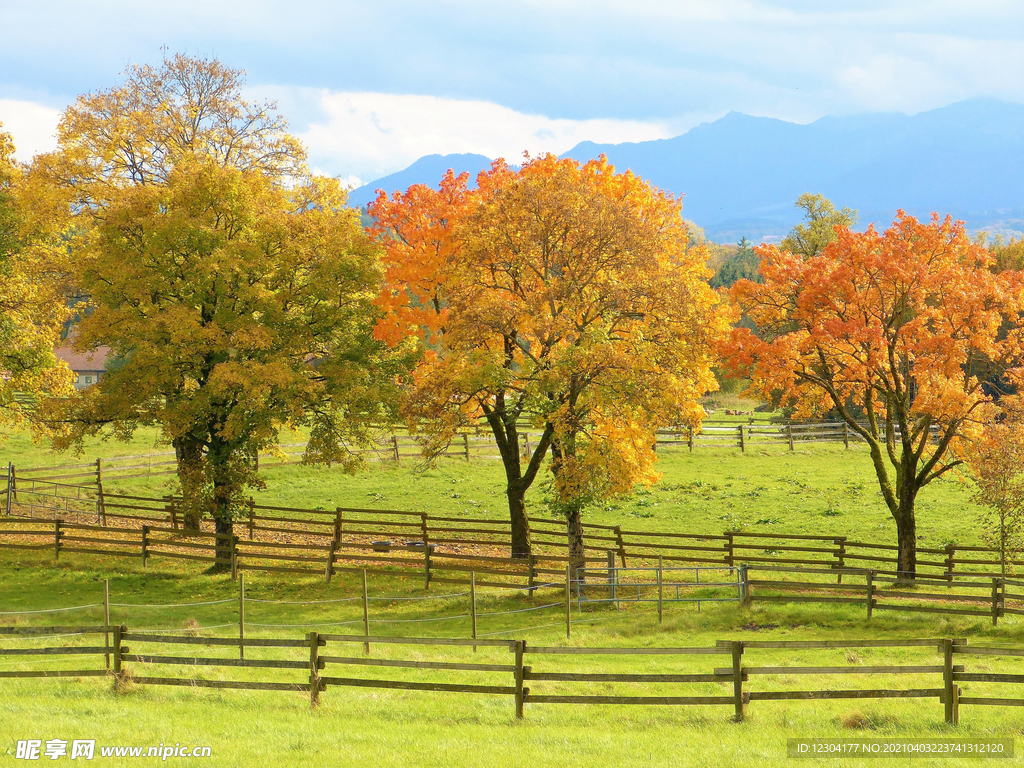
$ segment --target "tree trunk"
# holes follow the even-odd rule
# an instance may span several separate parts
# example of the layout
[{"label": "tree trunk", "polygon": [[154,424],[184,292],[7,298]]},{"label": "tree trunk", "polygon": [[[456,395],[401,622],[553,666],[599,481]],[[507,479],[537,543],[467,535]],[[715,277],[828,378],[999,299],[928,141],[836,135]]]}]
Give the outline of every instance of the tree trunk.
[{"label": "tree trunk", "polygon": [[916,566],[917,544],[915,509],[915,496],[901,499],[901,504],[896,516],[898,544],[897,582],[913,583],[916,579]]},{"label": "tree trunk", "polygon": [[215,563],[211,570],[217,572],[227,571],[231,569],[230,560],[231,562],[233,551],[233,522],[230,518],[226,519],[218,517],[215,520],[215,529],[217,534],[221,534],[231,538],[218,537],[216,547],[216,556],[218,560],[224,560],[229,561],[226,563]]},{"label": "tree trunk", "polygon": [[206,515],[206,497],[203,491],[206,484],[203,462],[202,443],[186,435],[174,439],[173,443],[177,464],[177,472],[182,494],[183,527],[188,531],[200,530],[202,518]]},{"label": "tree trunk", "polygon": [[532,552],[529,521],[526,510],[525,495],[534,481],[550,445],[552,428],[548,426],[530,457],[524,473],[520,451],[518,428],[514,416],[504,411],[503,399],[498,398],[502,407],[490,411],[486,417],[497,444],[507,480],[506,492],[509,507],[511,530],[511,555],[515,558],[527,558]]},{"label": "tree trunk", "polygon": [[513,558],[528,558],[531,553],[530,528],[529,521],[526,510],[525,497],[526,488],[524,488],[521,482],[509,482],[506,491],[510,513],[511,529],[511,552]]},{"label": "tree trunk", "polygon": [[578,573],[580,569],[585,568],[585,559],[584,540],[582,520],[582,505],[572,505],[566,512],[568,545],[569,545],[570,570],[572,579],[582,578]]},{"label": "tree trunk", "polygon": [[230,569],[230,562],[233,550],[233,543],[232,539],[233,535],[233,515],[232,502],[238,490],[237,479],[232,472],[231,461],[231,452],[228,446],[216,439],[211,442],[207,457],[213,488],[212,511],[216,533],[224,535],[218,537],[216,543],[216,556],[218,560],[225,560],[229,562],[214,563],[213,571],[222,571]]}]

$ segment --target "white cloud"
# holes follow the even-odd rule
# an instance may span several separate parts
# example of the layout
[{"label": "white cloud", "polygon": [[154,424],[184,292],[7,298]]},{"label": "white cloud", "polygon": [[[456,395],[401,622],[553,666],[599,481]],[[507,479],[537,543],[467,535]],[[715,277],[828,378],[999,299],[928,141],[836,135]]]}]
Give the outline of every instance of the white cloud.
[{"label": "white cloud", "polygon": [[601,143],[614,143],[665,138],[673,135],[667,123],[608,119],[570,120],[522,113],[491,102],[453,99],[419,95],[396,95],[380,93],[319,91],[318,95],[322,112],[327,116],[326,122],[314,120],[300,136],[307,144],[314,164],[335,169],[335,173],[371,180],[406,167],[420,157],[431,154],[476,153],[492,158],[503,157],[514,163],[519,161],[524,151],[562,153],[585,139]]},{"label": "white cloud", "polygon": [[3,129],[12,135],[16,149],[16,158],[21,161],[28,161],[36,154],[52,150],[56,147],[56,129],[61,114],[59,110],[47,107],[33,102],[4,99],[0,99],[0,121],[3,125]]}]

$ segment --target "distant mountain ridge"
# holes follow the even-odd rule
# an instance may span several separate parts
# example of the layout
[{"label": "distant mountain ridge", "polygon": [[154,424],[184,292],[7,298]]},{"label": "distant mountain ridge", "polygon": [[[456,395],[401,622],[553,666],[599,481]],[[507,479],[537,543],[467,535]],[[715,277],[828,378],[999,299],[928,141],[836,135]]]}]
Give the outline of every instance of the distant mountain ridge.
[{"label": "distant mountain ridge", "polygon": [[[971,229],[1024,230],[1024,106],[991,99],[972,99],[912,116],[890,113],[823,118],[807,125],[734,113],[670,139],[613,145],[583,142],[563,155],[583,162],[604,153],[619,170],[628,169],[659,187],[683,196],[684,216],[704,228],[709,237],[720,242],[736,242],[742,235],[756,241],[785,234],[800,217],[793,204],[803,192],[822,193],[837,205],[859,209],[861,225],[888,226],[899,207],[918,217],[928,217],[932,211],[964,219]],[[412,183],[437,184],[447,167],[473,175],[491,162],[479,154],[424,157],[405,170],[354,190],[351,203],[373,199],[373,188],[404,189]]]},{"label": "distant mountain ridge", "polygon": [[436,188],[448,169],[453,170],[456,176],[464,172],[470,173],[470,185],[475,187],[475,176],[482,170],[490,166],[492,160],[483,155],[467,153],[444,155],[435,154],[422,157],[405,169],[383,177],[353,190],[349,194],[348,199],[349,205],[363,207],[377,198],[377,189],[382,189],[389,194],[397,190],[404,191],[413,184],[426,184]]}]

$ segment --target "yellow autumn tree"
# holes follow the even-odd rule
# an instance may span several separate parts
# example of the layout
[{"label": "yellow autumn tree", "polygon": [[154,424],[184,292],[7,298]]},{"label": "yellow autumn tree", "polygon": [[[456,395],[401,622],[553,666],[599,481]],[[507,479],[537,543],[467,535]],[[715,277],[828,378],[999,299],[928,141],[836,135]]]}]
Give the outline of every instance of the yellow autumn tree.
[{"label": "yellow autumn tree", "polygon": [[257,451],[273,442],[282,424],[305,425],[312,429],[306,460],[353,462],[350,445],[394,398],[378,390],[394,378],[370,332],[377,312],[369,301],[379,292],[378,254],[336,181],[309,175],[304,151],[272,104],[255,104],[242,99],[243,73],[215,61],[176,55],[158,67],[132,66],[119,86],[80,97],[65,113],[58,128],[58,150],[36,159],[31,174],[36,199],[68,222],[65,268],[81,302],[74,342],[82,350],[105,344],[112,348],[115,366],[99,384],[68,399],[47,402],[45,413],[58,447],[79,446],[84,437],[106,429],[127,438],[138,425],[157,425],[175,449],[189,525],[210,513],[220,532],[229,532],[244,486],[260,483],[251,466]]},{"label": "yellow autumn tree", "polygon": [[[687,232],[678,201],[628,173],[619,173],[603,158],[582,164],[547,155],[528,159],[516,172],[500,161],[479,176],[477,190],[466,190],[467,177],[447,177],[437,192],[419,186],[390,198],[382,195],[371,208],[386,246],[387,290],[380,301],[388,313],[377,332],[394,341],[419,332],[425,352],[407,401],[407,414],[440,441],[449,440],[456,428],[486,420],[496,439],[506,472],[514,556],[531,552],[524,496],[550,449],[557,508],[566,515],[573,566],[583,562],[582,512],[589,501],[654,480],[654,431],[662,425],[696,423],[702,413],[696,399],[715,387],[712,346],[727,324],[716,294],[707,285],[706,255],[698,248],[687,249]],[[519,433],[524,423],[542,432],[522,468]]]},{"label": "yellow autumn tree", "polygon": [[56,234],[28,211],[23,181],[23,170],[14,159],[14,146],[11,136],[3,131],[0,124],[0,422],[22,423],[28,414],[25,406],[39,393],[66,393],[70,386],[70,374],[66,367],[58,365],[53,353],[69,311],[59,289],[60,284],[47,258],[47,244]]},{"label": "yellow autumn tree", "polygon": [[109,345],[118,364],[96,384],[71,398],[48,402],[47,418],[67,428],[56,439],[58,447],[72,446],[110,426],[123,437],[141,425],[157,425],[169,441],[199,447],[198,477],[190,490],[205,497],[219,533],[230,534],[246,485],[259,485],[252,461],[259,451],[275,444],[281,424],[311,427],[310,457],[352,464],[357,461],[346,441],[359,440],[392,396],[385,390],[394,376],[372,335],[379,276],[377,248],[363,231],[357,211],[344,207],[344,194],[337,181],[320,179],[286,190],[273,184],[263,173],[216,165],[205,157],[178,164],[165,183],[126,188],[108,201],[105,216],[78,255],[78,281],[89,297],[90,312],[79,320],[78,341],[82,346]]}]

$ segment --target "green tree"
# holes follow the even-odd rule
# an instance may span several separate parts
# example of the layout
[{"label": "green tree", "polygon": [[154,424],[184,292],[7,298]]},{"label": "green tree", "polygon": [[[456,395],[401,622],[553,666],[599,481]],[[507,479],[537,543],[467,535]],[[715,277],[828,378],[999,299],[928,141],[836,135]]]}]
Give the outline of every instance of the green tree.
[{"label": "green tree", "polygon": [[746,279],[758,282],[763,282],[760,273],[760,259],[756,254],[750,242],[744,236],[737,245],[737,252],[722,263],[715,273],[710,282],[712,288],[728,288],[741,279]]},{"label": "green tree", "polygon": [[1009,396],[1001,399],[999,415],[984,426],[964,450],[970,477],[975,483],[974,501],[986,508],[979,520],[985,538],[1000,550],[1001,574],[1005,577],[1009,558],[1020,551],[1024,540],[1024,406],[1019,397]]},{"label": "green tree", "polygon": [[794,206],[804,211],[806,223],[795,226],[788,236],[781,241],[780,245],[782,249],[809,259],[821,253],[827,245],[836,240],[835,226],[850,228],[857,223],[857,211],[849,208],[836,209],[832,202],[822,195],[806,193],[800,196]]}]

